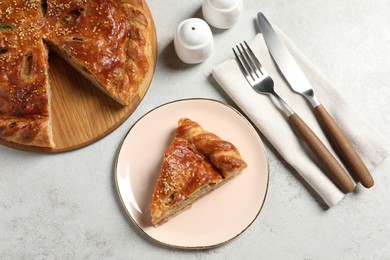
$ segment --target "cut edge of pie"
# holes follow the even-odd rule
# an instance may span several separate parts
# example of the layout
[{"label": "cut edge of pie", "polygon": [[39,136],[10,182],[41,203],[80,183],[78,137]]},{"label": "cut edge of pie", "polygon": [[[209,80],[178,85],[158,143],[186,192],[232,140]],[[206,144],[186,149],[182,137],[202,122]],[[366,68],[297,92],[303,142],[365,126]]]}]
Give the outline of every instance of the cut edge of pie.
[{"label": "cut edge of pie", "polygon": [[[186,118],[179,119],[179,121],[175,136],[164,154],[160,170],[149,207],[151,215],[151,222],[154,227],[158,227],[192,206],[196,201],[213,191],[243,171],[247,166],[235,146],[213,134],[206,131],[197,123]],[[201,135],[202,142],[198,141],[198,136]]]}]

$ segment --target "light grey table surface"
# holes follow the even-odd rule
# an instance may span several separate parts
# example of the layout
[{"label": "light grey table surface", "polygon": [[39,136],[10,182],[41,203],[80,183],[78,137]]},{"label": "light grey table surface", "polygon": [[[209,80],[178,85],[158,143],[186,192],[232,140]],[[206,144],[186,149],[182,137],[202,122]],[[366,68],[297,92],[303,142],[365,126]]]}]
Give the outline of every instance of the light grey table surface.
[{"label": "light grey table surface", "polygon": [[244,0],[244,12],[238,24],[227,30],[213,30],[216,50],[206,62],[193,66],[185,65],[177,59],[173,46],[173,37],[176,27],[181,21],[191,17],[201,17],[201,1],[160,0],[147,2],[154,16],[157,29],[159,57],[155,75],[147,95],[134,113],[115,131],[100,141],[79,150],[57,154],[41,154],[25,152],[0,146],[0,259],[184,259],[286,259],[390,259],[390,160],[385,161],[373,174],[377,184],[368,191],[360,186],[358,195],[349,195],[333,208],[324,210],[267,144],[266,148],[269,159],[270,175],[268,195],[261,213],[254,223],[240,236],[223,246],[213,249],[201,251],[188,251],[168,248],[152,243],[140,234],[124,212],[117,196],[113,176],[116,152],[129,129],[142,115],[157,106],[178,99],[198,97],[217,99],[234,105],[210,77],[211,69],[231,56],[231,47],[239,41],[252,39],[257,32],[254,22],[257,11],[263,11],[272,22],[282,29],[327,77],[349,98],[350,102],[386,136],[390,136],[390,6],[386,0],[336,0],[286,1]]}]

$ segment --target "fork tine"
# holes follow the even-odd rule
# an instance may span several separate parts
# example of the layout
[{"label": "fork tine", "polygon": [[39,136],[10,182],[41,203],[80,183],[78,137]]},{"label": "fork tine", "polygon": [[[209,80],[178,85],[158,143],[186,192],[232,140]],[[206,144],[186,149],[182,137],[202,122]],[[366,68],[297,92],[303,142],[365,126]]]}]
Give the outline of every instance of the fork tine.
[{"label": "fork tine", "polygon": [[248,73],[249,73],[251,77],[254,81],[261,76],[255,71],[257,70],[252,61],[248,55],[246,50],[245,49],[242,44],[240,44],[241,48],[241,49],[236,45],[237,48],[239,53]]},{"label": "fork tine", "polygon": [[252,74],[252,71],[250,70],[252,70],[248,63],[239,46],[240,45],[236,45],[236,48],[239,54],[238,57],[239,55],[240,60],[243,65],[243,66],[248,74],[252,77],[253,80],[254,78]]},{"label": "fork tine", "polygon": [[251,58],[251,59],[263,75],[262,66],[260,62],[257,58],[255,54],[254,54],[252,50],[249,46],[245,40],[244,43],[246,47]]},{"label": "fork tine", "polygon": [[[247,71],[249,70],[245,67],[244,63],[246,63],[246,61],[242,55],[242,54],[238,46],[236,45],[237,50],[240,54],[239,56],[234,48],[232,48],[234,54],[236,58],[236,60],[242,72],[246,78],[250,83],[251,79],[253,81],[255,80],[252,75]],[[245,65],[248,66],[248,64]]]},{"label": "fork tine", "polygon": [[253,77],[253,78],[258,77],[256,78],[261,77],[261,72],[257,66],[249,55],[246,49],[241,42],[240,44],[242,51],[241,55],[243,55],[245,60],[247,63],[247,65],[250,69],[251,73]]}]

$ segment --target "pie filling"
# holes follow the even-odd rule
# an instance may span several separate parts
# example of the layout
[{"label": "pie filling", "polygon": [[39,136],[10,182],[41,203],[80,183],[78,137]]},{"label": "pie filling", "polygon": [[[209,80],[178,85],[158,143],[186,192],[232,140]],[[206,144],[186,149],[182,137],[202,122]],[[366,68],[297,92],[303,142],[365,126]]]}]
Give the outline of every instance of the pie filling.
[{"label": "pie filling", "polygon": [[[154,221],[154,226],[158,227],[159,226],[165,223],[172,218],[176,216],[185,210],[190,209],[193,203],[194,203],[201,198],[214,190],[222,184],[222,182],[218,183],[211,183],[204,186],[195,192],[190,195],[182,202],[178,204],[174,207],[170,209],[168,214],[162,216]],[[173,193],[164,201],[164,206],[169,207],[169,206],[177,196],[178,194]]]}]

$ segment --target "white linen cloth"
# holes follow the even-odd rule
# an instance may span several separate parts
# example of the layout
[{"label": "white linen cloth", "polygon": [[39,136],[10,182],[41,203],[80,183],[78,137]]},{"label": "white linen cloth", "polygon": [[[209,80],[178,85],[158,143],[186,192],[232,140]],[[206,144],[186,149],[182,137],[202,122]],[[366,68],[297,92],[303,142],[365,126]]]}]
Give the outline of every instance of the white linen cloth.
[{"label": "white linen cloth", "polygon": [[[239,68],[234,58],[230,59],[213,69],[213,77],[230,97],[262,133],[280,154],[316,192],[329,207],[338,203],[345,195],[330,181],[317,165],[310,151],[300,139],[294,133],[277,100],[269,95],[256,93],[247,82]],[[390,141],[380,133],[349,104],[346,99],[313,65],[297,48],[283,32],[275,28],[280,38],[284,42],[312,85],[317,97],[345,133],[362,158],[367,167],[371,171],[383,161],[390,153]],[[300,95],[292,91],[277,68],[269,53],[261,33],[248,43],[274,81],[276,91],[309,126],[325,144],[334,155],[335,153],[317,120],[310,104]]]}]

